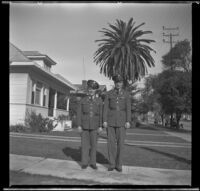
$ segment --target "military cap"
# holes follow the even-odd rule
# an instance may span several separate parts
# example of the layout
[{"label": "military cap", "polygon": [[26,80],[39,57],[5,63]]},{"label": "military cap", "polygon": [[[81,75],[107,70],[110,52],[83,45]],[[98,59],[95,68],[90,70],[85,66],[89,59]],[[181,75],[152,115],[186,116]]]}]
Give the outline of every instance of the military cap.
[{"label": "military cap", "polygon": [[87,83],[88,88],[91,88],[95,90],[99,88],[99,85],[96,81],[92,80],[88,80]]},{"label": "military cap", "polygon": [[122,82],[123,81],[123,77],[122,79],[121,75],[118,74],[114,76],[113,75],[112,79],[115,83],[118,82]]}]

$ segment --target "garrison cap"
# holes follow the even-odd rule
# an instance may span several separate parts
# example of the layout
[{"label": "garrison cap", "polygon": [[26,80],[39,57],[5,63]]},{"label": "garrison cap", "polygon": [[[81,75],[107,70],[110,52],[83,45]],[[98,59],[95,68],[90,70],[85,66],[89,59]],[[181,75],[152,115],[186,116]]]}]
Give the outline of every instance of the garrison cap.
[{"label": "garrison cap", "polygon": [[123,77],[122,79],[121,75],[118,74],[114,76],[113,75],[112,79],[115,83],[118,82],[122,82],[123,81]]},{"label": "garrison cap", "polygon": [[96,81],[92,80],[88,80],[87,83],[88,88],[91,88],[95,90],[99,88],[99,85]]}]

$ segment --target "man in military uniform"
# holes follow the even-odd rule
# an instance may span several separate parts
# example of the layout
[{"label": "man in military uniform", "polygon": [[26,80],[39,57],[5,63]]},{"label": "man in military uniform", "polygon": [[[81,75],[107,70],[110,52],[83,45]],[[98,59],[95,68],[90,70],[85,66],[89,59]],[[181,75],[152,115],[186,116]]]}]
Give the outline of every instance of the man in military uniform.
[{"label": "man in military uniform", "polygon": [[77,115],[78,129],[81,133],[81,155],[82,169],[86,169],[89,164],[89,162],[92,168],[96,170],[97,169],[96,162],[97,137],[97,131],[102,131],[102,102],[101,98],[95,96],[95,92],[99,87],[98,83],[92,80],[88,80],[87,84],[88,88],[88,92],[87,96],[82,99],[79,104]]},{"label": "man in military uniform", "polygon": [[[103,116],[103,126],[108,129],[107,130],[108,142],[107,141],[108,151],[108,157],[110,165],[107,171],[111,171],[115,169],[120,172],[122,171],[122,165],[123,147],[125,136],[125,132],[127,128],[130,128],[131,116],[131,105],[129,93],[122,88],[123,84],[123,80],[121,76],[117,75],[113,77],[113,80],[115,84],[115,88],[109,91],[106,96],[104,103]],[[116,141],[117,143],[117,149],[116,146]]]}]

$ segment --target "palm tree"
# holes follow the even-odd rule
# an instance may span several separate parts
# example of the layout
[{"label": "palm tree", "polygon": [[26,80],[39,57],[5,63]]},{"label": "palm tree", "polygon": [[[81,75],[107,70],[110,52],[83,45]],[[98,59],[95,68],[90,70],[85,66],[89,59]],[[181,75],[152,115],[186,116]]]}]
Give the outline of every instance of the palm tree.
[{"label": "palm tree", "polygon": [[95,42],[101,42],[97,45],[99,46],[98,50],[94,53],[94,61],[96,65],[100,65],[100,72],[110,79],[116,74],[122,75],[125,87],[132,83],[144,76],[147,72],[147,64],[149,67],[154,66],[154,60],[150,53],[151,51],[155,52],[152,48],[143,43],[148,43],[155,42],[154,40],[144,39],[137,39],[141,36],[145,34],[152,33],[151,31],[136,30],[141,26],[145,24],[145,22],[135,27],[134,28],[135,22],[133,24],[133,18],[131,18],[127,24],[121,20],[115,20],[117,21],[115,25],[108,24],[112,30],[104,28],[98,32],[102,32],[105,38],[100,40],[96,40]]}]

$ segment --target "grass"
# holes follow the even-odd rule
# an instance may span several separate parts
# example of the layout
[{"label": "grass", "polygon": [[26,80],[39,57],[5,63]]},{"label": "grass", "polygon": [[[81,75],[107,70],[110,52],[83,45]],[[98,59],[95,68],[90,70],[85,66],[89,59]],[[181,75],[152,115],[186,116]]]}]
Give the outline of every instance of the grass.
[{"label": "grass", "polygon": [[51,176],[35,175],[22,172],[10,171],[10,184],[11,186],[18,185],[100,185],[101,183],[93,181],[80,180],[74,179],[68,179],[55,177]]},{"label": "grass", "polygon": [[[157,128],[157,129],[150,128],[146,126],[143,125],[141,128],[137,128],[129,129],[127,130],[126,139],[136,141],[154,141],[158,142],[162,141],[163,142],[170,142],[183,143],[188,141],[183,140],[183,139],[171,136],[164,136],[168,134],[165,133],[161,130]],[[74,131],[66,131],[62,132],[56,131],[46,132],[38,133],[36,132],[30,134],[39,135],[46,135],[57,136],[76,137],[80,137],[80,133],[75,129],[72,130]],[[100,138],[107,139],[106,130],[102,133],[100,134]],[[27,133],[29,134],[31,132],[24,132],[22,133]],[[129,133],[133,133],[134,134],[129,134]],[[148,135],[149,134],[151,135]]]},{"label": "grass", "polygon": [[[140,146],[131,146],[125,145],[124,149],[124,153],[123,157],[124,165],[150,167],[172,169],[191,169],[191,148],[174,148],[162,147]],[[64,142],[48,140],[40,140],[32,139],[18,138],[10,137],[10,153],[15,154],[23,155],[38,156],[42,157],[77,161],[78,164],[81,159],[81,142]],[[97,157],[97,162],[103,164],[108,164],[107,153],[107,144],[98,144]]]}]

